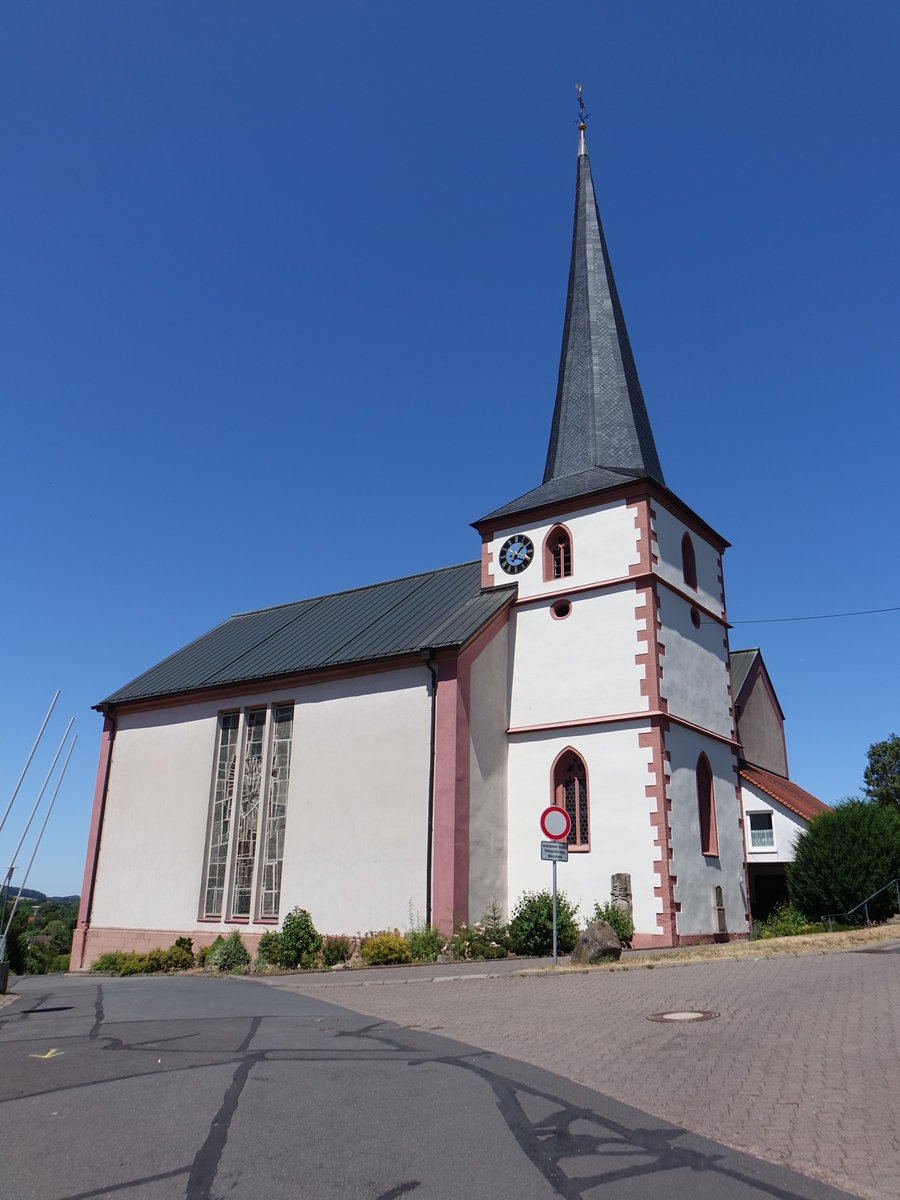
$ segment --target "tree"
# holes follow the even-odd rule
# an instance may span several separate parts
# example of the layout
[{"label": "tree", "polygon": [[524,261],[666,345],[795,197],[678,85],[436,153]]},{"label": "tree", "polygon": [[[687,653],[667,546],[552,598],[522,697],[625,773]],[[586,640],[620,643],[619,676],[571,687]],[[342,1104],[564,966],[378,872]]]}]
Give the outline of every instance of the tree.
[{"label": "tree", "polygon": [[[808,827],[796,840],[794,862],[788,866],[788,886],[793,904],[810,919],[816,920],[825,915],[847,912],[900,874],[900,809],[856,799],[851,799],[813,818]],[[870,919],[883,920],[896,909],[896,895],[892,889],[870,904]]]},{"label": "tree", "polygon": [[887,740],[871,744],[867,753],[868,764],[864,772],[864,792],[867,798],[879,804],[892,806],[900,810],[900,738],[893,732]]}]

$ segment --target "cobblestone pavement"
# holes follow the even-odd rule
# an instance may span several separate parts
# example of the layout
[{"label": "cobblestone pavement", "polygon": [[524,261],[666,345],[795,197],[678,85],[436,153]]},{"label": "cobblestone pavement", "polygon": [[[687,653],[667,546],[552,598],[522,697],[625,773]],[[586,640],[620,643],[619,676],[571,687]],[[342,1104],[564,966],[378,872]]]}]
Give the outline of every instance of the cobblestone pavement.
[{"label": "cobblestone pavement", "polygon": [[[819,1178],[873,1200],[897,1200],[900,1195],[900,941],[864,951],[705,962],[580,973],[488,975],[490,964],[471,964],[470,971],[356,971],[330,976],[273,976],[269,982],[402,1025],[427,1029],[543,1067],[715,1140]],[[714,1010],[718,1018],[697,1022],[654,1022],[646,1018],[663,1011]]]}]

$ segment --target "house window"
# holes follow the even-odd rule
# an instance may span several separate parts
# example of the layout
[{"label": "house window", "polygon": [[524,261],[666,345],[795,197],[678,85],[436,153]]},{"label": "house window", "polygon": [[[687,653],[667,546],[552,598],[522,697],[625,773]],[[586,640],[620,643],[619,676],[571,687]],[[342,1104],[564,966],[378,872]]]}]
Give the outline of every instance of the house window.
[{"label": "house window", "polygon": [[696,775],[701,847],[703,854],[715,858],[718,854],[714,784],[713,775],[706,754],[701,754],[697,764]]},{"label": "house window", "polygon": [[572,576],[572,540],[569,532],[563,525],[557,525],[552,528],[547,535],[544,542],[544,580],[549,581]]},{"label": "house window", "polygon": [[694,590],[698,588],[695,550],[689,533],[685,533],[682,540],[682,562],[684,583],[690,588]]},{"label": "house window", "polygon": [[748,813],[750,831],[751,849],[775,849],[772,812]]},{"label": "house window", "polygon": [[221,716],[217,740],[215,785],[212,798],[203,913],[207,917],[220,917],[222,913],[232,808],[237,758],[237,741],[239,717],[238,713],[228,713]]},{"label": "house window", "polygon": [[243,766],[240,799],[236,829],[236,844],[231,906],[231,916],[249,917],[256,855],[258,823],[263,776],[264,741],[266,718],[266,709],[248,711],[244,724]]},{"label": "house window", "polygon": [[569,848],[577,850],[589,850],[589,798],[586,767],[580,756],[571,749],[567,749],[556,760],[552,774],[552,800],[554,804],[566,809],[571,822],[571,828],[567,840]]},{"label": "house window", "polygon": [[290,774],[293,712],[293,706],[281,706],[275,709],[268,809],[265,828],[261,890],[260,917],[277,917],[279,909],[285,834],[287,797]]},{"label": "house window", "polygon": [[[258,907],[260,916],[277,917],[280,897],[287,795],[289,781],[293,710],[292,705],[277,705],[272,711],[271,721],[266,707],[220,716],[215,759],[215,778],[211,806],[201,917],[209,919],[233,918],[250,919],[257,871],[257,848],[261,830],[263,847]],[[230,878],[230,906],[224,914],[226,880]]]}]

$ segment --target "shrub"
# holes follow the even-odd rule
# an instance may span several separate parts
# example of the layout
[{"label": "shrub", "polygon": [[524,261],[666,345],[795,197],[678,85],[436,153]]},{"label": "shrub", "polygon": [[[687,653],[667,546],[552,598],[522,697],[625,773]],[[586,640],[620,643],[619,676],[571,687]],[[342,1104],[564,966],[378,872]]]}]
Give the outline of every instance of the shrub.
[{"label": "shrub", "polygon": [[153,973],[165,971],[168,965],[167,958],[167,952],[159,948],[154,948],[148,952],[143,956],[146,960],[146,968],[147,973]]},{"label": "shrub", "polygon": [[55,955],[52,960],[50,970],[55,973],[68,973],[70,966],[70,953]]},{"label": "shrub", "polygon": [[410,929],[406,936],[412,961],[436,961],[442,952],[446,938],[441,930],[426,924],[424,924],[416,928]]},{"label": "shrub", "polygon": [[215,942],[206,958],[206,967],[225,973],[243,973],[250,964],[250,955],[239,932],[236,928],[229,935],[227,939],[217,939],[218,946]]},{"label": "shrub", "polygon": [[370,933],[363,941],[359,952],[367,966],[393,965],[411,963],[411,956],[407,938],[398,931],[399,930]]},{"label": "shrub", "polygon": [[120,974],[122,964],[124,957],[124,952],[120,951],[103,952],[92,964],[90,970],[93,972],[111,974]]},{"label": "shrub", "polygon": [[[527,891],[518,899],[513,909],[509,930],[512,950],[519,955],[539,956],[552,954],[552,892],[548,889],[535,892]],[[571,906],[563,890],[557,893],[557,948],[559,953],[570,953],[576,944],[579,933],[576,917],[578,905]]]},{"label": "shrub", "polygon": [[170,971],[181,970],[190,970],[194,965],[194,956],[192,950],[192,942],[190,938],[178,938],[174,944],[165,953],[165,960],[163,969]]},{"label": "shrub", "polygon": [[196,965],[204,969],[209,961],[210,955],[214,954],[224,943],[224,938],[219,934],[210,945],[198,949],[196,956]]},{"label": "shrub", "polygon": [[308,968],[314,965],[322,944],[322,936],[317,931],[307,910],[296,907],[285,917],[280,936],[279,956],[278,961],[281,966],[291,969],[298,967]]},{"label": "shrub", "polygon": [[324,940],[322,950],[323,962],[326,967],[330,967],[349,961],[351,951],[349,939],[343,936],[333,936]]},{"label": "shrub", "polygon": [[480,921],[473,924],[462,923],[458,925],[443,950],[447,957],[455,961],[495,959],[507,957],[510,951],[509,932],[503,927],[490,930]]},{"label": "shrub", "polygon": [[147,973],[152,969],[149,964],[149,959],[148,955],[135,952],[125,952],[122,956],[119,972],[120,976],[127,976]]},{"label": "shrub", "polygon": [[607,922],[612,928],[621,942],[629,947],[635,931],[633,919],[629,912],[618,907],[609,899],[602,903],[596,902],[594,906],[593,920],[602,920]]},{"label": "shrub", "polygon": [[[900,809],[859,800],[851,800],[815,817],[796,841],[794,862],[788,866],[789,893],[794,906],[811,917],[844,913],[900,875]],[[869,904],[869,914],[873,921],[885,920],[896,908],[896,894],[891,888]],[[864,913],[855,914],[857,921],[864,921]]]},{"label": "shrub", "polygon": [[281,936],[276,930],[268,930],[261,935],[257,950],[258,962],[269,965],[278,965],[281,951]]},{"label": "shrub", "polygon": [[795,936],[806,933],[815,932],[822,932],[821,924],[811,925],[805,916],[789,904],[779,903],[768,917],[754,925],[753,936],[759,938],[770,938],[786,936]]}]

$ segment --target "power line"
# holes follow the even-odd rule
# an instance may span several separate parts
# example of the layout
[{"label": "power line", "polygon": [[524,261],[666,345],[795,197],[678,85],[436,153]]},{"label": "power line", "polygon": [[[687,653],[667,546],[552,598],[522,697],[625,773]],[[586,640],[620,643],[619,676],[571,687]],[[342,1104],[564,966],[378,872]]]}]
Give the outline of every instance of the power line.
[{"label": "power line", "polygon": [[776,618],[764,618],[730,621],[731,625],[771,623],[802,622],[854,617],[900,611],[900,605],[892,607],[814,615]]}]

